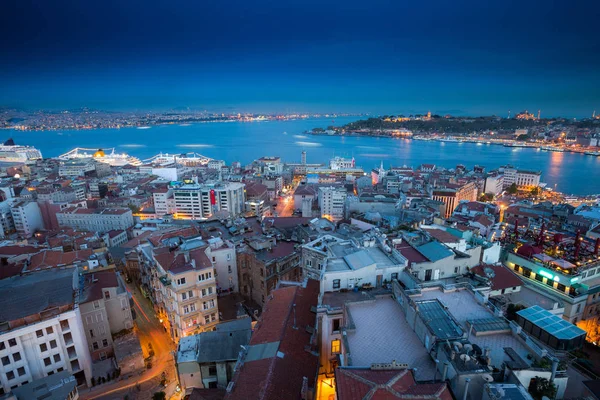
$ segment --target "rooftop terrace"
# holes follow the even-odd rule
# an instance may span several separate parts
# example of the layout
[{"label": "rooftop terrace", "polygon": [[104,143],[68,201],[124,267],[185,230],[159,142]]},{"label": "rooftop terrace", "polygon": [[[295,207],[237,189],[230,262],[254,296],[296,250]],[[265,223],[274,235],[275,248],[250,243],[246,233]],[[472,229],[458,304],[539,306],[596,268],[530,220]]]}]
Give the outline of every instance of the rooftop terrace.
[{"label": "rooftop terrace", "polygon": [[374,363],[388,363],[394,360],[398,363],[407,363],[410,368],[417,368],[417,380],[429,380],[433,378],[435,367],[434,363],[423,345],[408,324],[399,305],[391,297],[384,297],[371,302],[356,304],[349,304],[348,309],[353,321],[355,329],[348,331],[347,337],[352,366],[362,366],[369,367]]}]

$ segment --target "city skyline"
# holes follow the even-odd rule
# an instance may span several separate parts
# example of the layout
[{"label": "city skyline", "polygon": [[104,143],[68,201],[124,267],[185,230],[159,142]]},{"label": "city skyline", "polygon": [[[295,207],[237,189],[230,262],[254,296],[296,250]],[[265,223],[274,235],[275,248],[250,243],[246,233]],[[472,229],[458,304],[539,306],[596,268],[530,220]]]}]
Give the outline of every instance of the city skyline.
[{"label": "city skyline", "polygon": [[58,109],[84,106],[112,110],[146,110],[188,107],[212,111],[283,112],[415,113],[429,111],[442,114],[469,115],[506,115],[508,111],[536,110],[547,116],[587,117],[600,107],[600,79],[596,71],[600,55],[592,26],[599,13],[597,4],[560,5],[533,1],[522,4],[485,5],[469,2],[449,5],[442,2],[403,5],[381,2],[366,6],[354,1],[340,4],[279,4],[234,2],[226,11],[219,5],[153,5],[130,3],[126,8],[109,3],[101,7],[68,2],[59,10],[45,4],[10,6],[2,25],[3,58],[0,105]]}]

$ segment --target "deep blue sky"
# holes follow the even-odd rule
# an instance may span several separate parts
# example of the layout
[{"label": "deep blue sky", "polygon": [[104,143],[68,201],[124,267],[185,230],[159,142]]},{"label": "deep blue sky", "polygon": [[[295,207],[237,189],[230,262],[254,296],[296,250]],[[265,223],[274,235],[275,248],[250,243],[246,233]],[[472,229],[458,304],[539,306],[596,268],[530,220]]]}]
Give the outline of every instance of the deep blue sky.
[{"label": "deep blue sky", "polygon": [[74,1],[4,0],[0,15],[0,105],[54,108],[88,106],[106,109],[133,109],[185,107],[214,110],[404,113],[423,112],[505,115],[508,110],[541,109],[543,115],[587,116],[600,107],[600,1],[497,1],[495,5],[485,1],[441,0],[412,2],[397,0],[298,1],[224,0],[128,0]]}]

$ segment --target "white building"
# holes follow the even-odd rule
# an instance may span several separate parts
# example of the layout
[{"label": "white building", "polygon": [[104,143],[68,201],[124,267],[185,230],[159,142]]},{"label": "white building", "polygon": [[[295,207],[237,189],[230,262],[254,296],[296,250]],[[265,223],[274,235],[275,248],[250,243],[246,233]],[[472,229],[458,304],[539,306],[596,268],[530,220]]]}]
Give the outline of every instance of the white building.
[{"label": "white building", "polygon": [[234,244],[229,241],[225,241],[217,237],[215,238],[208,239],[209,246],[206,250],[206,254],[211,261],[216,271],[217,283],[218,289],[224,291],[239,292],[236,252]]},{"label": "white building", "polygon": [[86,336],[89,347],[89,351],[93,360],[103,360],[114,355],[112,335],[125,329],[133,329],[133,321],[128,294],[124,285],[113,268],[105,270],[89,272],[83,276],[84,286],[80,296],[80,310]]},{"label": "white building", "polygon": [[494,195],[501,194],[505,186],[504,183],[504,175],[500,174],[496,175],[491,175],[486,177],[484,189],[484,193],[490,193]]},{"label": "white building", "polygon": [[541,172],[537,171],[520,170],[510,166],[506,166],[501,168],[504,175],[504,182],[503,184],[505,188],[510,186],[514,183],[521,188],[535,187],[539,186],[540,182]]},{"label": "white building", "polygon": [[87,160],[72,160],[66,161],[61,164],[59,168],[59,175],[65,177],[77,177],[89,175],[96,170],[96,166],[94,161],[91,158]]},{"label": "white building", "polygon": [[41,212],[37,202],[17,201],[11,208],[11,212],[15,228],[20,237],[26,238],[30,238],[36,231],[44,228]]},{"label": "white building", "polygon": [[321,213],[321,217],[333,220],[339,220],[344,218],[344,208],[347,195],[346,188],[330,186],[331,187],[320,187],[318,196],[319,206]]},{"label": "white building", "polygon": [[12,200],[7,200],[0,202],[0,238],[4,238],[9,234],[15,231],[15,227],[13,218],[11,210],[11,206],[13,202]]},{"label": "white building", "polygon": [[245,205],[245,184],[236,182],[221,182],[209,184],[186,184],[173,189],[173,195],[176,212],[176,217],[180,219],[206,219],[212,216],[215,212],[222,211],[228,211],[231,216],[238,216],[244,211]]},{"label": "white building", "polygon": [[87,343],[75,294],[78,284],[77,268],[57,269],[0,280],[0,289],[4,295],[0,297],[0,320],[4,321],[0,325],[0,385],[5,392],[24,384],[65,370],[71,372],[76,378],[79,384],[91,382],[91,363]]},{"label": "white building", "polygon": [[383,284],[398,278],[400,274],[407,266],[407,260],[397,252],[386,245],[384,236],[374,235],[365,235],[361,242],[346,240],[330,235],[325,235],[302,246],[302,262],[303,276],[321,281],[321,293],[345,290],[351,290],[357,287],[379,287]]},{"label": "white building", "polygon": [[341,157],[335,157],[330,160],[330,169],[334,170],[353,169],[355,168],[355,162],[354,158],[350,159],[346,159]]},{"label": "white building", "polygon": [[67,226],[72,228],[94,232],[105,232],[113,230],[126,230],[134,225],[132,211],[128,208],[111,208],[89,209],[81,207],[71,207],[56,213],[57,221],[60,226]]},{"label": "white building", "polygon": [[175,210],[175,203],[173,197],[173,193],[172,189],[168,188],[158,188],[153,193],[153,198],[155,213],[157,217],[161,217],[167,214],[172,214]]}]

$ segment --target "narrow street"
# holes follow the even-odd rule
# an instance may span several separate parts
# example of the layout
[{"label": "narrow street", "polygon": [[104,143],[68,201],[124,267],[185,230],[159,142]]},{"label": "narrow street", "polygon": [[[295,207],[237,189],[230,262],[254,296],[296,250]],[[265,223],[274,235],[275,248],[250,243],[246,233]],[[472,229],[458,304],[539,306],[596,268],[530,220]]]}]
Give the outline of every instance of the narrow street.
[{"label": "narrow street", "polygon": [[[144,297],[135,285],[127,283],[127,289],[133,295],[134,309],[136,314],[135,327],[145,358],[149,357],[149,351],[151,347],[155,354],[152,358],[152,368],[143,371],[138,375],[124,376],[122,380],[113,383],[100,385],[80,392],[80,397],[87,400],[98,399],[123,399],[127,396],[128,400],[141,399],[148,399],[152,397],[153,393],[162,390],[166,392],[168,398],[175,399],[179,398],[175,392],[177,382],[174,358],[175,345],[156,317],[150,301]],[[164,371],[168,383],[166,388],[159,386]]]},{"label": "narrow street", "polygon": [[275,211],[278,217],[291,217],[293,213],[294,209],[294,203],[292,195],[287,197],[278,199],[278,203],[276,208]]}]

